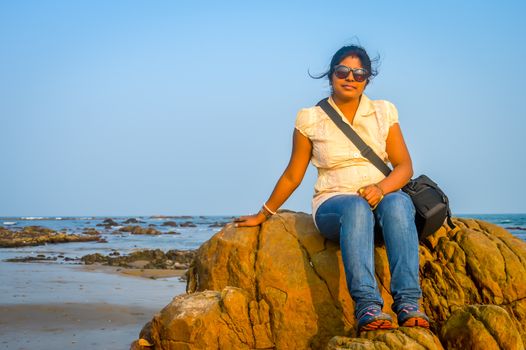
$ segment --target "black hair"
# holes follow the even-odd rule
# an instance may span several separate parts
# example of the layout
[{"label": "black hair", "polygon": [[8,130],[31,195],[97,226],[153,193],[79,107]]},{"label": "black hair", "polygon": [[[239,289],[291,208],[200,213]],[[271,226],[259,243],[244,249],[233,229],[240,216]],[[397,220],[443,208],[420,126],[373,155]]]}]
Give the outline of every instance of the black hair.
[{"label": "black hair", "polygon": [[379,61],[379,55],[371,60],[369,56],[364,48],[358,45],[348,45],[341,48],[334,54],[331,60],[329,68],[326,72],[316,76],[311,75],[310,72],[308,73],[310,77],[316,79],[320,79],[324,77],[327,77],[332,87],[332,82],[331,77],[334,72],[334,68],[343,60],[347,57],[352,56],[357,57],[360,61],[363,67],[369,72],[369,76],[367,79],[367,83],[369,83],[370,79],[374,77],[378,74],[377,68],[373,67],[373,63],[376,67]]}]

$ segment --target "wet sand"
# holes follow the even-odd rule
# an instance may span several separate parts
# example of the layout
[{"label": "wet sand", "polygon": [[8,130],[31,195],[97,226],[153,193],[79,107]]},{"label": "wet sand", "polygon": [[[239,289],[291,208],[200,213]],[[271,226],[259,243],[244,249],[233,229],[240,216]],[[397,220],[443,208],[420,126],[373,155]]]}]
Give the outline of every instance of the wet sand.
[{"label": "wet sand", "polygon": [[175,296],[185,292],[185,283],[173,275],[180,275],[183,271],[151,270],[137,270],[103,266],[64,265],[44,263],[0,263],[0,349],[128,349],[131,342],[137,338],[142,327]]},{"label": "wet sand", "polygon": [[65,303],[61,304],[0,305],[0,323],[2,348],[9,349],[129,349],[129,343],[138,337],[138,332],[142,326],[151,319],[157,310],[150,308],[129,307],[117,305],[98,303]]},{"label": "wet sand", "polygon": [[87,265],[83,267],[85,271],[105,272],[110,273],[115,273],[126,276],[131,276],[147,278],[153,279],[175,277],[180,277],[185,274],[186,270],[155,269],[124,268],[120,267],[107,266],[96,264],[91,265]]}]

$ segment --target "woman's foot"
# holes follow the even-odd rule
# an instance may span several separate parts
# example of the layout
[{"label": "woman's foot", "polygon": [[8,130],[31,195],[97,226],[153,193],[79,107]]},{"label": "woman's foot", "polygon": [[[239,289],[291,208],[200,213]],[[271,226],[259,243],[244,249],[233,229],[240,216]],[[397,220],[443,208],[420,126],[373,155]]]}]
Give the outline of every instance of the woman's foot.
[{"label": "woman's foot", "polygon": [[399,326],[404,327],[413,327],[417,326],[427,328],[429,328],[429,318],[424,312],[420,311],[418,305],[408,304],[403,304],[397,313]]},{"label": "woman's foot", "polygon": [[358,319],[358,332],[365,331],[369,331],[383,329],[391,329],[395,328],[392,318],[389,314],[382,312],[381,307],[377,305],[371,305],[360,311]]}]

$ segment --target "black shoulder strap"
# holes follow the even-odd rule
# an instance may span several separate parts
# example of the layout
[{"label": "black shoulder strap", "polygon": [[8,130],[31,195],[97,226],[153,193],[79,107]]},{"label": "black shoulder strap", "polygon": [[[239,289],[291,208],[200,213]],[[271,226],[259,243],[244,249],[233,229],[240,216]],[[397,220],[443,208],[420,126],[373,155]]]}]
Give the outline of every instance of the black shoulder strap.
[{"label": "black shoulder strap", "polygon": [[317,106],[321,107],[324,111],[360,151],[362,155],[366,158],[381,171],[384,175],[388,176],[390,174],[391,170],[385,163],[360,137],[348,124],[344,122],[342,118],[336,110],[332,107],[328,101],[328,97],[318,102]]},{"label": "black shoulder strap", "polygon": [[[348,124],[344,122],[342,118],[336,110],[332,107],[328,101],[328,97],[318,102],[317,106],[321,107],[324,111],[360,151],[362,155],[366,158],[382,172],[387,176],[390,174],[391,170],[375,152],[370,148]],[[447,197],[445,195],[448,210],[447,215],[447,220],[448,224],[452,229],[456,227],[451,220],[451,213]],[[434,187],[438,188],[438,186],[434,183]]]}]

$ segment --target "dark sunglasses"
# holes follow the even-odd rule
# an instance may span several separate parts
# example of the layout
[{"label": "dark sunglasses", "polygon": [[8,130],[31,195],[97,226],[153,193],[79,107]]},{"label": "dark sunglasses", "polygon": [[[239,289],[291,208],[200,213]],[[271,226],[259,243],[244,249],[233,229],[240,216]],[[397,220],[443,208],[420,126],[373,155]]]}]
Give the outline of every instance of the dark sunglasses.
[{"label": "dark sunglasses", "polygon": [[363,82],[364,81],[369,77],[369,72],[366,70],[368,69],[360,68],[353,69],[344,65],[339,65],[334,67],[334,74],[337,78],[342,79],[346,79],[349,75],[351,71],[352,73],[355,81],[359,82]]}]

